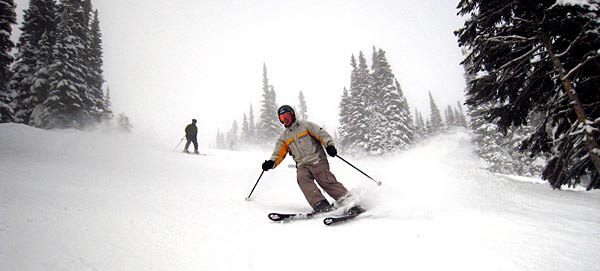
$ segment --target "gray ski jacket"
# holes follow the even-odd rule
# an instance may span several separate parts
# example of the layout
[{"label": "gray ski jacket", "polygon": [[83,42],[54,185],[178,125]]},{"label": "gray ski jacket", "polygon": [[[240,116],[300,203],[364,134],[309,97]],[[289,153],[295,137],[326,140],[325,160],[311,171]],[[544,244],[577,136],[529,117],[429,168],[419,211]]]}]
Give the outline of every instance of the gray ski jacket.
[{"label": "gray ski jacket", "polygon": [[298,167],[305,165],[311,165],[323,160],[327,159],[323,146],[334,146],[332,137],[322,128],[316,124],[309,121],[297,120],[289,127],[287,127],[277,141],[270,160],[275,162],[275,167],[281,163],[288,153],[291,154]]}]

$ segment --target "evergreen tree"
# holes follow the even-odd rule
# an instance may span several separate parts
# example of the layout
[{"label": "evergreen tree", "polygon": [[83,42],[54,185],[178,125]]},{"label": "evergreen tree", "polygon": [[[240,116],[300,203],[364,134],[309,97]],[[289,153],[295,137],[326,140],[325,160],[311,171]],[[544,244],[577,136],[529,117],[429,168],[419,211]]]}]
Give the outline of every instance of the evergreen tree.
[{"label": "evergreen tree", "polygon": [[17,46],[16,60],[13,66],[13,75],[9,83],[9,88],[17,93],[15,113],[16,121],[29,124],[32,112],[36,106],[44,101],[47,96],[47,72],[52,56],[51,48],[55,41],[55,31],[57,22],[56,11],[56,4],[54,0],[31,0],[28,9],[24,11],[21,33]]},{"label": "evergreen tree", "polygon": [[7,83],[11,76],[10,67],[14,59],[10,54],[10,52],[15,46],[11,39],[12,25],[16,23],[16,15],[15,10],[16,6],[13,0],[0,0],[0,123],[9,122],[14,121],[14,116],[13,101],[15,97],[14,91],[9,89]]},{"label": "evergreen tree", "polygon": [[57,29],[57,39],[53,49],[54,61],[50,68],[50,92],[48,98],[44,101],[39,117],[34,124],[39,127],[46,128],[82,128],[95,122],[93,117],[90,113],[90,108],[97,104],[88,91],[86,81],[87,68],[82,58],[85,47],[85,41],[81,39],[85,32],[83,24],[83,11],[80,0],[63,0],[59,6],[60,14],[60,20]]},{"label": "evergreen tree", "polygon": [[104,109],[103,116],[102,118],[104,122],[106,122],[110,123],[114,117],[114,115],[111,108],[112,108],[111,102],[110,99],[110,90],[107,86],[106,94],[104,97],[103,107]]},{"label": "evergreen tree", "polygon": [[225,139],[222,133],[221,133],[219,129],[217,132],[216,139],[216,148],[220,149],[224,149],[225,147]]},{"label": "evergreen tree", "polygon": [[379,154],[404,149],[414,140],[415,132],[412,117],[410,116],[408,104],[387,60],[385,51],[374,48],[373,52],[371,70],[368,67],[362,51],[359,53],[358,64],[353,54],[351,60],[352,71],[350,91],[344,90],[340,107],[340,128],[341,145],[346,151],[357,152],[366,152],[374,154]]},{"label": "evergreen tree", "polygon": [[308,119],[307,106],[306,101],[304,95],[302,91],[299,91],[299,103],[297,109],[298,112],[296,113],[297,115],[300,119],[306,120]]},{"label": "evergreen tree", "polygon": [[241,130],[240,139],[240,143],[245,145],[249,143],[250,135],[249,123],[248,122],[247,116],[244,112],[243,116]]},{"label": "evergreen tree", "polygon": [[362,52],[359,52],[358,65],[353,55],[351,59],[351,64],[353,68],[351,75],[350,97],[350,109],[349,126],[350,132],[347,139],[350,143],[348,150],[352,152],[361,151],[365,152],[369,150],[369,137],[371,124],[372,110],[369,100],[370,90],[371,85],[369,72],[366,60]]},{"label": "evergreen tree", "polygon": [[492,121],[503,131],[507,131],[510,127],[527,125],[530,112],[539,111],[545,118],[526,141],[524,146],[532,150],[534,155],[541,152],[555,155],[546,164],[543,176],[554,188],[578,183],[584,176],[591,179],[587,189],[600,188],[600,152],[599,143],[600,113],[598,89],[600,82],[600,34],[597,30],[600,26],[599,14],[600,4],[596,1],[558,2],[553,0],[533,1],[519,0],[508,3],[496,0],[460,0],[458,14],[468,16],[463,28],[456,31],[460,45],[470,50],[464,61],[470,63],[469,73],[478,76],[469,82],[467,104],[471,106],[492,105],[484,113],[487,120]]},{"label": "evergreen tree", "polygon": [[93,7],[91,1],[92,0],[83,0],[82,4],[83,12],[83,20],[84,18],[83,24],[86,28],[88,30],[91,25],[93,14]]},{"label": "evergreen tree", "polygon": [[470,110],[471,118],[471,126],[474,132],[473,141],[478,147],[477,149],[477,153],[482,159],[488,163],[488,169],[493,172],[507,174],[514,174],[513,170],[515,167],[513,158],[511,159],[509,150],[504,149],[501,143],[502,135],[497,129],[495,125],[486,121],[483,116],[485,109],[482,105],[478,107]]},{"label": "evergreen tree", "polygon": [[404,149],[411,144],[414,137],[414,128],[412,124],[412,120],[408,111],[408,105],[399,84],[392,73],[391,68],[386,58],[385,51],[379,48],[374,57],[375,64],[373,66],[372,76],[374,93],[380,99],[376,99],[375,107],[377,112],[381,112],[381,122],[377,123],[380,129],[384,131],[383,151],[387,152]]},{"label": "evergreen tree", "polygon": [[226,137],[226,141],[228,149],[233,150],[235,149],[235,146],[238,141],[238,131],[239,129],[238,124],[236,120],[234,120],[232,124],[232,126]]},{"label": "evergreen tree", "polygon": [[263,64],[263,92],[261,106],[261,112],[259,121],[258,126],[258,137],[262,144],[269,144],[277,139],[279,135],[281,130],[277,114],[276,94],[273,86],[270,85],[268,80],[266,64]]},{"label": "evergreen tree", "polygon": [[258,134],[252,105],[250,105],[249,113],[248,118],[248,124],[249,128],[248,141],[250,144],[256,144],[257,142],[257,134]]},{"label": "evergreen tree", "polygon": [[36,126],[35,124],[39,122],[41,116],[44,108],[43,102],[49,97],[50,81],[50,65],[54,62],[53,49],[55,42],[55,32],[44,33],[40,42],[40,49],[37,56],[35,71],[33,78],[33,84],[31,87],[31,92],[33,95],[34,106],[28,121],[26,124]]},{"label": "evergreen tree", "polygon": [[351,106],[351,98],[349,95],[348,90],[344,87],[339,107],[340,107],[340,127],[338,128],[340,140],[339,143],[341,149],[346,150],[350,144],[352,130],[350,126],[350,122],[351,114],[350,110]]},{"label": "evergreen tree", "polygon": [[430,134],[436,134],[440,132],[442,128],[442,118],[439,110],[430,92],[429,91],[430,107],[431,112],[430,117],[430,123],[428,127],[428,130]]},{"label": "evergreen tree", "polygon": [[434,134],[432,125],[430,119],[426,119],[425,122],[425,130],[426,136],[428,136]]},{"label": "evergreen tree", "polygon": [[103,55],[101,33],[98,16],[98,12],[97,10],[93,12],[93,17],[90,24],[87,38],[87,45],[85,49],[86,61],[86,65],[88,69],[88,73],[86,79],[87,90],[91,97],[92,101],[91,108],[89,109],[92,116],[96,117],[97,121],[100,121],[104,113],[107,109],[104,102],[103,87],[104,80],[103,75]]},{"label": "evergreen tree", "polygon": [[[385,111],[386,109],[385,100],[392,91],[390,85],[393,84],[393,75],[390,77],[389,65],[387,65],[387,60],[381,58],[378,51],[373,47],[371,70],[368,77],[369,86],[367,89],[367,105],[370,109],[371,113],[371,117],[369,121],[368,146],[368,151],[373,154],[384,154],[390,146],[388,146],[390,138],[388,136],[389,129],[386,123],[388,117]],[[384,54],[382,58],[386,58]]]},{"label": "evergreen tree", "polygon": [[128,117],[123,113],[122,113],[118,115],[118,128],[122,131],[127,132],[131,132],[131,130],[133,127],[130,122]]},{"label": "evergreen tree", "polygon": [[446,121],[447,127],[455,126],[456,124],[455,116],[454,113],[454,109],[449,105],[448,105],[445,111]]},{"label": "evergreen tree", "polygon": [[543,157],[530,156],[530,153],[524,153],[520,151],[522,141],[534,128],[530,126],[512,127],[508,129],[506,134],[500,132],[496,125],[485,120],[484,115],[489,106],[480,105],[479,107],[470,110],[471,118],[471,124],[474,134],[473,141],[478,147],[478,155],[484,160],[488,162],[488,168],[491,172],[506,174],[533,177],[540,177],[542,170],[542,166],[545,161]]},{"label": "evergreen tree", "polygon": [[418,138],[422,138],[427,134],[425,130],[425,124],[421,114],[416,108],[415,111],[415,136]]},{"label": "evergreen tree", "polygon": [[415,128],[414,124],[413,119],[410,113],[410,108],[408,104],[407,100],[403,93],[403,91],[398,81],[394,79],[395,81],[396,89],[398,93],[399,103],[399,114],[401,122],[400,123],[401,125],[396,127],[404,145],[400,145],[398,149],[405,149],[408,145],[412,144],[415,138]]},{"label": "evergreen tree", "polygon": [[468,127],[466,117],[461,105],[460,102],[457,101],[457,110],[455,111],[455,115],[456,121],[458,126],[465,127],[466,129],[467,125]]}]

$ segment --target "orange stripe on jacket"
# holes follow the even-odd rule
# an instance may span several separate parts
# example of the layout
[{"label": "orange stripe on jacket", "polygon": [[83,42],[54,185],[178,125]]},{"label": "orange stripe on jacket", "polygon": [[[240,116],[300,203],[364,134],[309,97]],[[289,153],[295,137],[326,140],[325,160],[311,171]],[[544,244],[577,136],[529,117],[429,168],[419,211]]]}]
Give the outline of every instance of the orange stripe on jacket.
[{"label": "orange stripe on jacket", "polygon": [[301,132],[296,135],[297,138],[299,138],[306,135],[310,133],[310,131],[308,130],[304,130],[306,131]]},{"label": "orange stripe on jacket", "polygon": [[311,136],[316,139],[320,142],[321,142],[322,145],[325,145],[326,141],[325,143],[324,140],[320,137],[313,133],[308,130],[306,132],[310,133]]},{"label": "orange stripe on jacket", "polygon": [[325,143],[323,139],[315,134],[315,133],[310,132],[310,130],[306,130],[302,132],[297,134],[298,139],[299,138],[308,134],[320,142],[321,142],[321,144],[325,145]]},{"label": "orange stripe on jacket", "polygon": [[292,137],[290,138],[284,142],[282,144],[278,152],[278,157],[275,162],[276,165],[279,165],[284,158],[288,150],[288,145],[295,139]]}]

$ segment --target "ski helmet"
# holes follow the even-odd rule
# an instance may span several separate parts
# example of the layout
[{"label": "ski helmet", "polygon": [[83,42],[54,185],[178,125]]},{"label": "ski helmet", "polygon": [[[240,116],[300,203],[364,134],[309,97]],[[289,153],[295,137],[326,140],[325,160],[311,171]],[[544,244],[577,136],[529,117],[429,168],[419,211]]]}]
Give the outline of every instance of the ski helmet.
[{"label": "ski helmet", "polygon": [[291,112],[292,115],[295,115],[295,111],[294,110],[291,106],[287,105],[283,105],[279,107],[278,111],[278,115],[280,115],[286,112]]},{"label": "ski helmet", "polygon": [[[282,105],[278,110],[278,116],[280,116],[285,113],[288,112],[290,113],[292,119],[292,123],[295,122],[296,118],[294,109],[291,106],[287,105]],[[284,121],[279,117],[280,122],[284,125]]]}]

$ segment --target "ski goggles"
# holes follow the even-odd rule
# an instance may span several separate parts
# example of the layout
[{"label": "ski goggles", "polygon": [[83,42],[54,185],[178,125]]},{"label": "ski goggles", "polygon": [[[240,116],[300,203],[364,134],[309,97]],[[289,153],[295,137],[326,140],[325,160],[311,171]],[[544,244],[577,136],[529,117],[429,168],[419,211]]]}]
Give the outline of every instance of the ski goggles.
[{"label": "ski goggles", "polygon": [[284,122],[285,118],[291,118],[291,113],[289,112],[285,112],[281,114],[279,114],[279,120],[282,122]]}]

